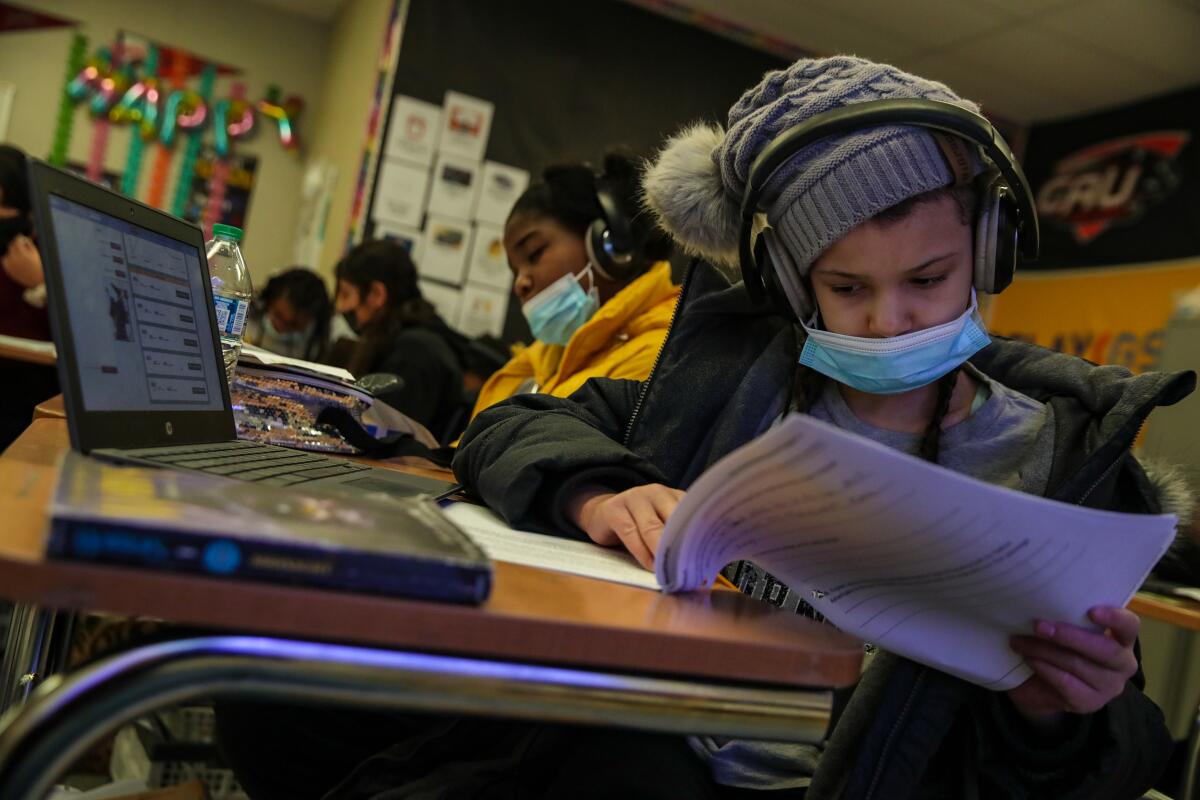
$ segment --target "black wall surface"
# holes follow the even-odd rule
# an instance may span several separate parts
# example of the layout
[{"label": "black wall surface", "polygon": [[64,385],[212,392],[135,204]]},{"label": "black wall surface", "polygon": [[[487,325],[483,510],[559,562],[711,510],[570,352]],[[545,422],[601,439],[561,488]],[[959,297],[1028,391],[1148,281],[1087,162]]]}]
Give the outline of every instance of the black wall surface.
[{"label": "black wall surface", "polygon": [[[670,134],[689,121],[703,118],[724,123],[729,106],[766,71],[785,65],[781,59],[616,0],[411,0],[398,60],[393,92],[440,104],[447,89],[489,100],[496,106],[486,158],[530,170],[533,180],[550,164],[574,160],[598,163],[604,149],[621,144],[646,157],[654,152]],[[516,301],[511,302],[504,339],[529,338]]]}]

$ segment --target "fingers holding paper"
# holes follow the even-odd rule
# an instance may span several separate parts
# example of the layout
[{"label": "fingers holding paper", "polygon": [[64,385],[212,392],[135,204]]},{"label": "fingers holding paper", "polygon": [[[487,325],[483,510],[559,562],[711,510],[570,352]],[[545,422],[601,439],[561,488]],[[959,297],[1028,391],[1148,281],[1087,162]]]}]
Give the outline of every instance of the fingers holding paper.
[{"label": "fingers holding paper", "polygon": [[684,496],[684,492],[659,484],[649,484],[617,493],[597,487],[582,491],[568,506],[568,515],[595,543],[607,546],[623,545],[646,570],[654,570],[654,559],[666,521]]},{"label": "fingers holding paper", "polygon": [[1133,649],[1140,625],[1138,616],[1127,609],[1099,606],[1089,611],[1089,618],[1103,630],[1088,629],[1065,623],[1038,621],[1035,626],[1035,636],[1015,636],[1010,641],[1011,648],[1034,670],[1034,676],[1007,694],[1017,710],[1031,720],[1046,719],[1062,712],[1090,713],[1100,709],[1124,691],[1125,684],[1137,671],[1137,662]]}]

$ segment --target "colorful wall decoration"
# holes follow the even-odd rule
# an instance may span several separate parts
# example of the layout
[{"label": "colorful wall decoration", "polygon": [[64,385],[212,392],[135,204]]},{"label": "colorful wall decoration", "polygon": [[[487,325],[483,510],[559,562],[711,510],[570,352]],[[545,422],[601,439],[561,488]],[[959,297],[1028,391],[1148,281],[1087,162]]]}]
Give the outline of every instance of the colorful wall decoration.
[{"label": "colorful wall decoration", "polygon": [[[174,47],[122,32],[111,45],[97,46],[89,53],[86,37],[75,35],[68,56],[67,73],[50,162],[64,165],[75,126],[75,107],[86,103],[92,120],[89,159],[82,172],[99,183],[110,177],[104,170],[110,126],[135,127],[117,188],[128,196],[137,196],[141,170],[149,157],[151,172],[143,201],[202,224],[208,232],[214,222],[243,219],[257,161],[236,156],[235,145],[261,130],[275,136],[283,149],[298,153],[302,142],[297,125],[305,102],[297,95],[287,95],[279,86],[269,86],[256,101],[248,97],[244,83],[234,82],[224,97],[216,94],[217,77],[237,75],[239,70]],[[182,149],[174,189],[167,188],[177,147]]]}]

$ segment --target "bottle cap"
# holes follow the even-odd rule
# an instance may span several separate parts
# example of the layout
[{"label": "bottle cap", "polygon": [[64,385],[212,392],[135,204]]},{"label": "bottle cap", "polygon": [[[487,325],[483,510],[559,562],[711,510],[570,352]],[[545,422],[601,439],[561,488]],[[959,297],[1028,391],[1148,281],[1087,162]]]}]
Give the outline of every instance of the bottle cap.
[{"label": "bottle cap", "polygon": [[234,226],[222,224],[214,224],[212,227],[212,234],[214,238],[224,238],[232,240],[236,242],[240,242],[243,235],[242,229]]}]

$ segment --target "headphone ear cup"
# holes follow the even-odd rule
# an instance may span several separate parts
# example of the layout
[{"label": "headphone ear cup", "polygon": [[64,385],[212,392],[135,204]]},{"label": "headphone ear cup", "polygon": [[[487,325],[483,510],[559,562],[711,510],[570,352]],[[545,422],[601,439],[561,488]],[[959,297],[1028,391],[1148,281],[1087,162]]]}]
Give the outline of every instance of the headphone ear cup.
[{"label": "headphone ear cup", "polygon": [[992,294],[996,292],[996,263],[998,227],[1001,215],[1000,198],[1002,186],[997,172],[986,177],[978,194],[979,209],[976,218],[974,237],[974,266],[973,285],[977,291]]},{"label": "headphone ear cup", "polygon": [[588,258],[603,278],[612,281],[621,280],[621,269],[610,256],[604,245],[604,239],[607,228],[606,219],[598,218],[593,220],[584,236],[585,250]]}]

